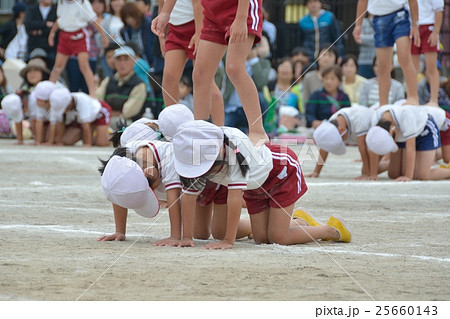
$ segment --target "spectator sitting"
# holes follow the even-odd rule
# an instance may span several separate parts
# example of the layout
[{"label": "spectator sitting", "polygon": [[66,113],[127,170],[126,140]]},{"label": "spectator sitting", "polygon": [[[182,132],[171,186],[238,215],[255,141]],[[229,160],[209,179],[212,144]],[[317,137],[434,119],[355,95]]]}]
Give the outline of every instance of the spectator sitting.
[{"label": "spectator sitting", "polygon": [[1,26],[0,27],[0,34],[1,38],[0,45],[0,58],[4,60],[9,59],[18,59],[25,60],[26,55],[27,51],[27,44],[28,36],[24,25],[26,6],[25,2],[16,2],[12,8],[13,12],[13,17],[8,21]]},{"label": "spectator sitting", "polygon": [[335,43],[339,56],[342,57],[344,53],[344,46],[341,37],[341,29],[336,18],[332,12],[322,9],[322,0],[306,0],[305,6],[309,9],[309,13],[299,21],[300,33],[300,39],[299,43],[307,52],[310,61],[313,61],[320,56],[320,48],[324,46],[324,44],[331,43]]},{"label": "spectator sitting", "polygon": [[303,71],[307,72],[307,65],[308,67],[310,61],[305,50],[301,47],[294,47],[291,52],[291,59],[294,65],[294,74],[296,81],[301,81],[301,78],[304,77]]},{"label": "spectator sitting", "polygon": [[305,76],[303,82],[303,88],[302,93],[304,101],[308,101],[311,94],[316,91],[322,88],[322,80],[321,71],[328,67],[332,66],[336,64],[338,60],[338,55],[336,49],[326,44],[319,50],[319,57],[317,61],[318,69],[313,71],[308,72]]},{"label": "spectator sitting", "polygon": [[110,42],[107,48],[104,49],[104,66],[102,61],[101,63],[101,67],[99,71],[100,79],[102,80],[107,77],[112,77],[115,73],[116,72],[114,64],[115,59],[114,56],[114,51],[120,47],[115,42]]},{"label": "spectator sitting", "polygon": [[339,87],[342,81],[342,75],[340,67],[336,65],[332,66],[327,68],[322,71],[323,85],[323,89],[313,93],[307,103],[306,108],[306,113],[307,127],[311,127],[315,129],[325,120],[342,108],[351,106],[349,98]]},{"label": "spectator sitting", "polygon": [[192,83],[186,76],[182,76],[179,83],[179,98],[180,96],[179,104],[182,104],[186,106],[193,112],[194,112],[193,98],[192,91],[193,90]]},{"label": "spectator sitting", "polygon": [[[373,78],[366,81],[361,88],[358,104],[369,107],[379,102],[378,70],[377,58],[375,57],[373,64],[373,69],[376,76]],[[405,98],[405,93],[402,84],[396,80],[391,78],[391,84],[388,99],[388,104],[392,104],[397,101],[401,100]]]},{"label": "spectator sitting", "polygon": [[[424,105],[428,103],[430,99],[431,96],[430,91],[430,87],[429,74],[427,71],[426,65],[423,73],[424,73],[425,76],[420,80],[418,85],[419,103],[420,105]],[[441,64],[438,60],[437,63],[438,75],[439,81],[439,85],[442,86],[442,84],[446,82],[446,78],[442,76],[442,69]],[[441,95],[442,94],[438,93],[438,99],[439,101],[439,95]],[[438,105],[443,105],[438,102]]]},{"label": "spectator sitting", "polygon": [[29,59],[33,58],[31,55],[34,50],[39,48],[46,52],[45,58],[47,63],[47,67],[52,68],[56,54],[56,47],[50,47],[48,43],[48,36],[53,25],[57,18],[56,11],[56,5],[52,3],[52,0],[39,0],[40,3],[29,5],[26,11],[25,20],[25,25],[28,36],[28,51]]},{"label": "spectator sitting", "polygon": [[348,54],[342,59],[341,66],[343,76],[343,80],[342,84],[343,90],[349,97],[352,104],[357,104],[359,100],[359,96],[362,85],[365,83],[366,79],[363,77],[357,74],[358,68],[357,59],[354,55]]},{"label": "spectator sitting", "polygon": [[114,63],[116,71],[113,77],[106,77],[101,83],[96,92],[98,99],[106,101],[112,108],[112,126],[114,127],[117,120],[121,117],[126,120],[130,119],[134,121],[140,118],[144,111],[144,104],[147,97],[145,83],[141,81],[134,71],[135,60],[136,56],[134,50],[129,47],[125,46],[114,50]]},{"label": "spectator sitting", "polygon": [[40,58],[34,58],[29,60],[25,68],[20,71],[20,76],[24,79],[19,89],[21,91],[32,92],[37,84],[42,81],[49,79],[50,71],[46,66],[45,62]]}]

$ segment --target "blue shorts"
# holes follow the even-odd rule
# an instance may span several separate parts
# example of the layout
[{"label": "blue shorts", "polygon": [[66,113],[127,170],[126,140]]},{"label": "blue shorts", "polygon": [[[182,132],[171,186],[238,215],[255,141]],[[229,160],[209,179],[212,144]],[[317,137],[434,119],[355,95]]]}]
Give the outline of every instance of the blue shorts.
[{"label": "blue shorts", "polygon": [[[423,131],[420,135],[416,137],[416,151],[427,151],[437,149],[441,147],[440,132],[438,127],[433,118],[429,116],[425,127]],[[399,148],[405,148],[405,142],[397,143]]]},{"label": "blue shorts", "polygon": [[405,36],[409,37],[411,25],[409,19],[409,13],[406,9],[401,9],[393,13],[381,16],[375,16],[373,20],[373,25],[375,32],[374,36],[376,48],[392,47],[397,39],[401,37]]}]

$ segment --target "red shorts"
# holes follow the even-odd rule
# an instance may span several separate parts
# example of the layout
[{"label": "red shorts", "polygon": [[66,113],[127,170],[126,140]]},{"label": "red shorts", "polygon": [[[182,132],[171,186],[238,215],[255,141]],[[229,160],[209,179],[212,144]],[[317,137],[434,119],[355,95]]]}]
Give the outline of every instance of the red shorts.
[{"label": "red shorts", "polygon": [[293,204],[307,191],[307,187],[297,156],[294,151],[285,146],[274,144],[267,144],[272,153],[273,161],[273,167],[268,177],[262,186],[257,189],[244,191],[244,199],[247,204],[247,208],[250,215],[259,213],[271,207],[276,208],[282,208],[287,207]]},{"label": "red shorts", "polygon": [[[204,8],[203,12],[204,16],[203,21],[203,25],[200,37],[201,39],[224,45],[228,45],[230,34],[230,28],[235,18],[239,0],[201,0],[202,7]],[[254,44],[260,42],[262,35],[262,26],[263,22],[262,11],[262,0],[250,0],[249,11],[247,21],[248,35],[255,35]]]},{"label": "red shorts", "polygon": [[165,42],[165,51],[167,52],[173,50],[182,50],[186,52],[188,58],[193,60],[195,59],[194,52],[194,47],[188,48],[190,42],[195,32],[195,24],[194,20],[189,22],[181,25],[174,25],[170,24],[168,33],[167,38]]},{"label": "red shorts", "polygon": [[102,106],[98,114],[97,118],[92,124],[96,125],[97,126],[109,125],[110,124],[112,111],[111,107],[104,101],[100,101],[100,102]]},{"label": "red shorts", "polygon": [[202,206],[206,206],[212,203],[219,205],[227,204],[228,188],[225,186],[208,181],[207,182],[205,189],[201,192],[197,198],[197,205]]},{"label": "red shorts", "polygon": [[[445,131],[441,131],[440,133],[441,141],[441,146],[450,145],[450,124],[449,124],[449,128]],[[450,123],[450,112],[446,111],[446,119],[447,123],[449,123]]]},{"label": "red shorts", "polygon": [[413,42],[412,41],[411,48],[411,54],[416,55],[418,55],[429,52],[439,52],[439,41],[438,43],[435,47],[431,47],[428,41],[429,36],[432,32],[434,27],[434,25],[420,25],[419,27],[420,41],[420,47],[415,46]]},{"label": "red shorts", "polygon": [[68,56],[77,55],[82,52],[89,52],[90,48],[90,42],[88,32],[86,27],[75,32],[70,32],[60,31],[58,41],[57,52]]}]

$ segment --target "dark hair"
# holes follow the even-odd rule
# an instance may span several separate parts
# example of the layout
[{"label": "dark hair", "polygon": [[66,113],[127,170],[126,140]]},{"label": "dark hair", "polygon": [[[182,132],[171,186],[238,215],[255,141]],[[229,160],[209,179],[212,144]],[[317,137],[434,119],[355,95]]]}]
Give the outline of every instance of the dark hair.
[{"label": "dark hair", "polygon": [[128,153],[129,152],[127,148],[123,147],[118,147],[120,148],[115,149],[112,154],[109,158],[108,160],[103,160],[99,158],[100,163],[101,161],[102,166],[98,168],[98,170],[100,173],[100,175],[103,175],[105,168],[109,161],[113,156],[127,157]]},{"label": "dark hair", "polygon": [[119,120],[116,124],[116,131],[113,132],[109,140],[109,141],[113,143],[113,147],[118,147],[120,142],[120,138],[122,135],[124,131],[127,126],[127,124],[126,120],[120,119]]},{"label": "dark hair", "polygon": [[183,75],[180,80],[180,82],[187,86],[191,88],[193,87],[193,83],[192,82],[187,76]]},{"label": "dark hair", "polygon": [[337,119],[332,119],[334,120],[331,120],[328,122],[332,124],[338,128],[338,123]]},{"label": "dark hair", "polygon": [[308,3],[308,2],[313,1],[318,1],[322,3],[322,0],[305,0],[304,4],[305,3],[306,6]]},{"label": "dark hair", "polygon": [[352,54],[346,54],[342,59],[340,66],[342,67],[344,65],[350,60],[353,60],[356,66],[356,69],[358,69],[358,64],[356,56]]},{"label": "dark hair", "polygon": [[138,8],[135,3],[129,2],[127,2],[122,8],[120,12],[120,15],[121,19],[125,26],[127,26],[128,25],[126,21],[127,18],[130,17],[134,19],[137,23],[140,26],[144,20],[145,16]]},{"label": "dark hair", "polygon": [[391,121],[380,119],[376,125],[384,129],[389,132],[390,132],[390,129],[393,123]]},{"label": "dark hair", "polygon": [[137,0],[134,2],[140,2],[140,1],[145,3],[145,5],[149,5],[150,4],[150,0]]},{"label": "dark hair", "polygon": [[306,51],[303,47],[297,46],[293,48],[290,55],[291,57],[296,55],[301,54],[307,57],[308,57],[308,55]]},{"label": "dark hair", "polygon": [[239,151],[237,147],[233,142],[229,140],[228,136],[224,134],[224,144],[229,147],[232,151],[236,151],[236,158],[238,162],[241,172],[243,176],[247,176],[246,175],[249,170],[249,167],[247,162],[243,154]]},{"label": "dark hair", "polygon": [[107,53],[105,52],[113,51],[119,48],[120,47],[116,42],[112,41],[110,41],[108,45],[104,50],[105,55]]},{"label": "dark hair", "polygon": [[326,68],[321,72],[322,76],[323,77],[324,77],[330,73],[334,73],[339,80],[342,81],[342,75],[341,68],[337,65],[333,65],[331,66]]},{"label": "dark hair", "polygon": [[328,51],[334,54],[335,55],[335,59],[334,63],[336,64],[338,60],[338,52],[336,48],[330,44],[324,44],[319,48],[318,57],[319,58],[323,50],[324,51]]},{"label": "dark hair", "polygon": [[203,189],[206,184],[206,180],[204,177],[190,178],[180,176],[180,180],[184,188],[189,189],[193,189],[197,190],[199,189]]}]

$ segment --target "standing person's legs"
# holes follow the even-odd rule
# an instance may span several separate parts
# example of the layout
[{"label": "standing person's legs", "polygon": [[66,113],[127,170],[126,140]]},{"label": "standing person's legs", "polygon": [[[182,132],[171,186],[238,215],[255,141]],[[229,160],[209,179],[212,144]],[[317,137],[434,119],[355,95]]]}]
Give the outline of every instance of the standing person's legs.
[{"label": "standing person's legs", "polygon": [[418,105],[419,103],[417,84],[417,72],[412,60],[410,51],[411,45],[411,41],[408,36],[404,36],[396,39],[398,61],[402,69],[407,86],[408,91],[407,94],[407,100],[404,104]]},{"label": "standing person's legs", "polygon": [[165,61],[163,73],[162,86],[162,93],[164,101],[165,107],[179,102],[179,84],[187,58],[186,52],[183,50],[171,50],[165,53]]},{"label": "standing person's legs", "polygon": [[412,60],[414,67],[416,71],[416,73],[419,73],[420,69],[420,54],[412,54]]},{"label": "standing person's legs", "polygon": [[193,72],[193,88],[194,110],[194,117],[198,120],[205,120],[209,119],[212,104],[211,97],[212,88],[214,81],[214,76],[218,66],[226,50],[227,46],[204,40],[200,40]]},{"label": "standing person's legs", "polygon": [[89,91],[89,95],[94,97],[96,88],[94,74],[89,63],[89,56],[88,52],[79,52],[77,56],[78,62],[80,69],[81,73],[82,73]]},{"label": "standing person's legs", "polygon": [[230,80],[233,84],[239,96],[248,121],[249,129],[249,137],[255,145],[267,142],[268,138],[263,126],[262,116],[257,89],[253,80],[247,72],[245,63],[248,55],[253,45],[255,36],[250,34],[245,42],[233,43],[229,43],[226,61],[226,72]]},{"label": "standing person's legs", "polygon": [[378,73],[379,95],[379,105],[381,106],[385,105],[389,103],[389,93],[391,85],[392,56],[393,52],[393,47],[384,47],[382,48],[376,48],[376,52],[378,68]]},{"label": "standing person's legs", "polygon": [[438,106],[438,99],[439,87],[440,83],[439,74],[437,66],[437,52],[427,52],[423,55],[425,56],[426,70],[430,87],[430,99],[426,105]]},{"label": "standing person's legs", "polygon": [[69,56],[61,53],[57,53],[53,69],[52,70],[50,75],[49,80],[56,83],[56,82],[59,78],[61,74],[64,70],[66,66]]}]

